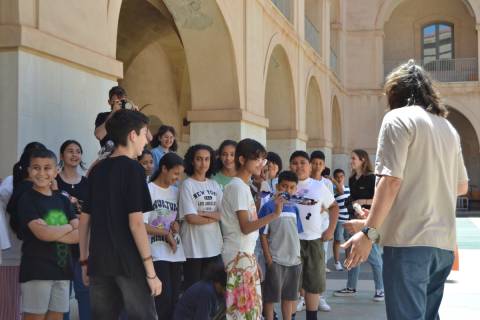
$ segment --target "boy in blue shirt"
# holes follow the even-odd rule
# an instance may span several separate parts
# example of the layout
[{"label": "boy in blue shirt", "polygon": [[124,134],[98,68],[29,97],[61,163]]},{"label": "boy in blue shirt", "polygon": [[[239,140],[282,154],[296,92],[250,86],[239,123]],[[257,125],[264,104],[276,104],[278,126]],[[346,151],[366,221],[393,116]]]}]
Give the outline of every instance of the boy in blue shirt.
[{"label": "boy in blue shirt", "polygon": [[300,240],[298,234],[303,232],[302,225],[298,209],[295,205],[287,202],[283,199],[280,193],[287,193],[290,195],[295,195],[297,188],[298,178],[296,174],[290,171],[283,171],[278,178],[278,183],[276,187],[278,194],[271,200],[262,207],[259,213],[260,218],[279,210],[281,211],[279,218],[273,221],[260,230],[262,246],[267,266],[264,285],[264,307],[265,315],[267,320],[273,320],[274,316],[273,307],[275,303],[281,302],[282,313],[283,319],[291,319],[296,303],[301,285],[301,273],[302,269],[300,251]]}]

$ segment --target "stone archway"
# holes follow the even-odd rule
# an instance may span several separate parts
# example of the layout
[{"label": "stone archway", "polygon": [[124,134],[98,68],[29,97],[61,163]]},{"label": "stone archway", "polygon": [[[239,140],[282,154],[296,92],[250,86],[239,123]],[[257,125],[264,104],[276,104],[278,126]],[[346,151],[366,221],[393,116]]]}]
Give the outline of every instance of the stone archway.
[{"label": "stone archway", "polygon": [[[151,116],[153,128],[163,122],[174,126],[178,132],[177,137],[184,148],[191,142],[191,137],[206,143],[217,144],[202,136],[203,132],[193,125],[190,121],[210,121],[204,115],[209,112],[217,113],[223,111],[241,108],[235,58],[231,37],[220,7],[215,0],[146,0],[123,0],[118,15],[117,50],[117,59],[124,63],[124,79],[119,82],[125,86],[130,97],[139,105],[145,107],[144,112]],[[216,94],[211,94],[214,87]]]},{"label": "stone archway", "polygon": [[332,100],[332,134],[333,152],[336,153],[341,153],[343,147],[342,128],[342,123],[340,106],[338,102],[338,100],[336,96],[334,96]]},{"label": "stone archway", "polygon": [[265,116],[268,118],[269,124],[267,131],[267,146],[269,150],[279,153],[283,160],[287,160],[291,151],[299,148],[296,142],[297,134],[296,130],[295,95],[292,73],[287,54],[284,48],[278,45],[272,51],[268,65],[266,77],[265,94]]},{"label": "stone archway", "polygon": [[480,145],[477,133],[472,124],[466,116],[456,109],[450,107],[448,119],[456,129],[460,136],[461,140],[462,149],[465,165],[466,165],[470,181],[469,183],[472,188],[480,192]]},{"label": "stone archway", "polygon": [[322,98],[319,86],[317,80],[312,76],[308,82],[308,86],[306,100],[306,129],[309,141],[308,139],[307,148],[314,148],[325,147],[326,142],[325,139],[325,132],[323,110]]}]

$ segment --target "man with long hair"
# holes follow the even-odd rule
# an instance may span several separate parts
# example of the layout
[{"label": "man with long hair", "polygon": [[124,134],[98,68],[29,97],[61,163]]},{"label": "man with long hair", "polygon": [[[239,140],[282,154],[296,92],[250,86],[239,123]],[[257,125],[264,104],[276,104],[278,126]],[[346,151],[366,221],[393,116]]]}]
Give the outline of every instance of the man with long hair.
[{"label": "man with long hair", "polygon": [[386,308],[388,319],[437,319],[445,282],[453,264],[456,241],[455,226],[456,197],[468,191],[468,178],[462,155],[459,135],[446,118],[448,113],[426,72],[411,60],[393,71],[387,78],[385,89],[391,111],[385,115],[379,134],[376,165],[377,187],[367,220],[348,222],[349,227],[357,232],[343,247],[352,248],[344,266],[351,268],[366,260],[374,242],[380,242],[384,247],[383,262],[385,271],[384,276]]}]

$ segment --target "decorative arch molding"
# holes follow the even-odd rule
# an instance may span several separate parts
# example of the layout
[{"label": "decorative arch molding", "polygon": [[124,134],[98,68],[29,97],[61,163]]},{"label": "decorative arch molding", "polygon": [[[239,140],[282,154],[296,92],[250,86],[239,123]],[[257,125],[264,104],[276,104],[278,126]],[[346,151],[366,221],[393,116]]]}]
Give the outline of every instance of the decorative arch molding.
[{"label": "decorative arch molding", "polygon": [[[400,4],[407,0],[384,0],[379,9],[376,16],[375,21],[375,30],[383,30],[385,24],[390,18],[393,12]],[[477,25],[480,24],[480,4],[476,4],[469,0],[457,0],[462,2],[466,7],[475,20]]]},{"label": "decorative arch molding", "polygon": [[310,72],[307,77],[305,89],[306,112],[305,127],[309,140],[309,144],[317,146],[323,146],[326,144],[325,137],[325,129],[324,106],[322,93],[317,76]]},{"label": "decorative arch molding", "polygon": [[[266,65],[266,72],[264,76],[264,86],[265,90],[264,95],[265,106],[264,113],[269,120],[269,131],[283,131],[287,130],[292,132],[297,130],[297,113],[295,87],[291,64],[286,49],[278,43],[271,48]],[[272,112],[270,104],[274,104],[280,108],[279,111],[285,114],[278,119],[278,114]],[[286,95],[285,99],[280,100],[273,102],[272,100],[279,94]],[[286,118],[287,123],[283,122]],[[269,91],[276,91],[275,93]],[[284,68],[282,71],[280,68]]]},{"label": "decorative arch molding", "polygon": [[474,113],[459,100],[454,98],[446,97],[444,98],[445,104],[446,104],[452,108],[457,112],[463,115],[470,123],[474,129],[477,137],[478,141],[480,141],[480,120],[479,116]]},{"label": "decorative arch molding", "polygon": [[342,151],[343,143],[343,132],[342,127],[343,121],[342,116],[342,112],[338,98],[337,94],[332,94],[331,105],[331,116],[332,114],[331,123],[332,125],[331,129],[332,135],[333,153],[339,153]]},{"label": "decorative arch molding", "polygon": [[[216,0],[194,0],[190,1],[166,0],[162,1],[156,0],[147,1],[155,8],[165,15],[165,11],[159,9],[164,5],[174,19],[174,23],[184,48],[190,77],[192,100],[192,110],[240,109],[240,99],[237,66],[233,42],[230,30],[225,20],[223,13],[224,8],[219,5]],[[117,35],[122,4],[128,1],[141,1],[139,0],[111,0],[107,2],[108,14],[108,23],[114,36]],[[216,87],[219,94],[214,95],[210,94],[212,86]],[[209,78],[205,79],[205,70],[208,70]],[[222,56],[218,55],[219,50],[223,51]],[[156,2],[162,2],[156,6]]]}]

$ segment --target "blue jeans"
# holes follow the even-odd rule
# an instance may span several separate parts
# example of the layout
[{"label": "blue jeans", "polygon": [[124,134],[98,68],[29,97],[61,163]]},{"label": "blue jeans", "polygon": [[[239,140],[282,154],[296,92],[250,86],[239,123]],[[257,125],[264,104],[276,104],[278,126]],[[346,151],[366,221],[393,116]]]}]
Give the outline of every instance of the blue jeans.
[{"label": "blue jeans", "polygon": [[[373,243],[371,251],[368,257],[367,262],[371,265],[375,287],[376,290],[384,290],[384,285],[382,275],[383,264],[379,246]],[[348,270],[347,288],[356,289],[359,276],[360,272],[360,266]],[[346,242],[351,236],[345,230],[344,234]]]},{"label": "blue jeans", "polygon": [[388,320],[435,320],[439,319],[438,311],[442,300],[445,282],[451,270],[454,260],[454,252],[431,247],[385,247],[383,255],[384,267],[383,277],[385,282],[385,297],[387,316]]},{"label": "blue jeans", "polygon": [[[75,297],[78,303],[79,316],[79,320],[90,320],[91,318],[90,311],[90,307],[89,288],[84,286],[82,278],[82,272],[80,264],[77,260],[73,264],[73,281],[71,282],[70,293],[72,288],[72,284],[75,293]],[[70,312],[64,314],[64,320],[70,320]]]},{"label": "blue jeans", "polygon": [[74,264],[74,273],[73,286],[75,294],[75,297],[78,303],[79,317],[80,320],[90,320],[91,318],[90,303],[89,288],[84,286],[82,278],[82,272],[80,264],[77,260]]}]

